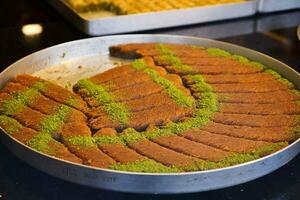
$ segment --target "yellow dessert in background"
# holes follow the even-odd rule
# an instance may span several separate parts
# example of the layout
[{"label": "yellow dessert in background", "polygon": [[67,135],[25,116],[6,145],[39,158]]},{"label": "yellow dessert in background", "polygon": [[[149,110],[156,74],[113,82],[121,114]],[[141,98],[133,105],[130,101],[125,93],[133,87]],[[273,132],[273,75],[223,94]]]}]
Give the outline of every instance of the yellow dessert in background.
[{"label": "yellow dessert in background", "polygon": [[167,10],[181,9],[197,7],[211,5],[231,3],[244,2],[247,0],[64,0],[73,8],[79,12],[100,11],[102,10],[111,12],[117,15],[135,14],[138,13],[153,12]]}]

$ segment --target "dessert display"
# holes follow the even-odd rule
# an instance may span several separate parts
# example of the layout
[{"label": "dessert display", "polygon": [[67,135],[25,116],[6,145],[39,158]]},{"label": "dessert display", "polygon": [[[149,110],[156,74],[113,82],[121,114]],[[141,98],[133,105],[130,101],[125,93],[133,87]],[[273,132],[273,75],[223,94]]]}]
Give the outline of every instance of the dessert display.
[{"label": "dessert display", "polygon": [[138,0],[140,1],[132,0],[74,0],[66,0],[67,3],[78,12],[101,11],[107,11],[112,13],[116,15],[122,15],[142,13],[150,12],[154,12],[167,10],[182,9],[197,7],[204,6],[221,4],[243,2],[247,0],[167,0],[163,1],[155,0]]},{"label": "dessert display", "polygon": [[189,45],[171,44],[143,43],[138,44],[123,44],[110,47],[111,56],[134,60],[129,63],[116,67],[91,77],[79,80],[73,87],[73,92],[47,80],[27,74],[18,75],[4,86],[0,92],[0,125],[4,131],[22,143],[40,152],[71,162],[97,167],[124,171],[162,173],[198,171],[221,168],[243,163],[263,157],[284,148],[299,138],[300,93],[293,84],[276,72],[261,64],[239,55],[235,55],[220,49]]}]

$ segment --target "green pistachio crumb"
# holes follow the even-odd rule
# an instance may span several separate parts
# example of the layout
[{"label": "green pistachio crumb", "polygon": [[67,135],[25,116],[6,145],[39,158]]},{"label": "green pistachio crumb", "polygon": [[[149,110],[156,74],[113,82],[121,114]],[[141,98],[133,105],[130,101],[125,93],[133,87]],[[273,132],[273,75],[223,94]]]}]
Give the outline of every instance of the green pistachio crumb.
[{"label": "green pistachio crumb", "polygon": [[144,140],[147,138],[141,133],[136,131],[136,130],[132,128],[128,128],[124,130],[123,133],[119,136],[120,138],[123,142],[128,144],[129,143],[134,143],[138,142],[142,140]]},{"label": "green pistachio crumb", "polygon": [[252,152],[248,153],[233,153],[222,160],[218,162],[214,162],[201,160],[198,160],[192,165],[181,167],[182,170],[187,171],[207,170],[220,168],[227,167],[247,162],[258,159],[259,158],[268,155],[277,151],[287,146],[289,144],[286,142],[278,142],[280,143],[276,143],[260,148],[257,149]]},{"label": "green pistachio crumb", "polygon": [[75,137],[68,138],[67,141],[72,144],[74,145],[78,145],[88,147],[93,146],[95,145],[94,140],[91,136],[73,136]]},{"label": "green pistachio crumb", "polygon": [[57,109],[56,113],[52,115],[47,116],[45,119],[43,119],[39,125],[40,126],[43,133],[51,135],[55,134],[56,132],[60,130],[63,124],[66,117],[69,113],[71,109],[70,107],[64,105],[60,105]]},{"label": "green pistachio crumb", "polygon": [[[198,128],[208,124],[211,120],[215,112],[217,112],[219,108],[219,104],[217,99],[217,95],[213,91],[212,87],[206,83],[201,75],[189,75],[189,78],[193,80],[195,86],[195,90],[199,91],[205,91],[204,93],[200,93],[202,97],[197,100],[197,108],[194,112],[193,117],[187,119],[187,121],[174,123],[174,122],[169,123],[166,125],[159,128],[155,128],[154,130],[150,130],[143,132],[139,133],[138,139],[131,141],[139,141],[143,139],[153,139],[160,136],[165,136],[177,134],[180,134],[185,131],[194,128]],[[145,137],[141,137],[142,134]],[[136,131],[130,130],[134,132]]]},{"label": "green pistachio crumb", "polygon": [[281,76],[280,74],[275,71],[271,69],[267,69],[263,72],[270,74],[276,79],[282,83],[289,86],[289,87],[293,87],[293,83],[292,83],[286,79]]},{"label": "green pistachio crumb", "polygon": [[231,56],[232,55],[228,52],[217,48],[207,48],[206,51],[210,54],[214,56],[227,57]]},{"label": "green pistachio crumb", "polygon": [[100,85],[94,83],[90,80],[86,79],[81,79],[76,85],[80,87],[78,88],[83,88],[87,91],[86,92],[87,95],[92,97],[101,104],[105,112],[109,114],[113,120],[114,120],[122,124],[127,124],[129,120],[130,116],[130,114],[125,104],[123,103],[116,102],[116,97],[107,91],[106,88]]},{"label": "green pistachio crumb", "polygon": [[196,45],[191,45],[192,49],[204,49],[204,47]]},{"label": "green pistachio crumb", "polygon": [[70,97],[65,103],[67,105],[72,107],[76,107],[79,103],[79,100],[74,97]]},{"label": "green pistachio crumb", "polygon": [[291,90],[291,92],[297,96],[300,96],[300,91],[298,90]]},{"label": "green pistachio crumb", "polygon": [[12,95],[13,97],[12,99],[4,101],[2,107],[1,112],[6,115],[13,115],[21,111],[24,107],[28,105],[33,102],[35,98],[38,94],[38,92],[36,89],[32,88],[31,88],[18,92],[17,92]]},{"label": "green pistachio crumb", "polygon": [[249,63],[249,59],[243,56],[237,55],[232,55],[231,58],[233,58],[233,59],[238,61],[243,64],[248,64]]},{"label": "green pistachio crumb", "polygon": [[124,142],[119,138],[121,137],[115,136],[108,136],[104,135],[102,136],[98,136],[94,137],[94,142],[99,146],[107,144],[124,144]]},{"label": "green pistachio crumb", "polygon": [[13,134],[18,132],[23,126],[16,120],[7,116],[3,115],[0,115],[0,125],[8,134],[13,135]]},{"label": "green pistachio crumb", "polygon": [[49,154],[53,151],[49,146],[50,141],[53,140],[51,136],[52,135],[50,135],[46,133],[40,133],[27,142],[27,145],[34,149],[38,151],[40,151],[44,153]]},{"label": "green pistachio crumb", "polygon": [[123,171],[139,172],[150,173],[173,173],[182,171],[177,168],[172,166],[170,167],[165,166],[162,164],[149,159],[141,159],[143,160],[139,160],[132,162],[124,164],[120,164],[120,163],[110,166],[110,169],[118,170]]},{"label": "green pistachio crumb", "polygon": [[178,88],[169,80],[160,76],[158,72],[152,69],[148,68],[146,64],[143,59],[138,59],[133,62],[132,65],[135,69],[140,70],[144,72],[149,75],[150,78],[155,82],[162,86],[170,97],[179,105],[186,107],[193,107],[195,102],[194,103],[194,99],[190,96],[185,95],[182,91]]},{"label": "green pistachio crumb", "polygon": [[165,60],[167,62],[174,67],[175,67],[179,70],[184,71],[191,71],[194,69],[190,66],[186,65],[181,62],[180,58],[179,58],[174,54],[172,50],[167,47],[163,44],[158,44],[157,46],[156,44],[156,49],[160,52],[161,56],[161,59]]}]

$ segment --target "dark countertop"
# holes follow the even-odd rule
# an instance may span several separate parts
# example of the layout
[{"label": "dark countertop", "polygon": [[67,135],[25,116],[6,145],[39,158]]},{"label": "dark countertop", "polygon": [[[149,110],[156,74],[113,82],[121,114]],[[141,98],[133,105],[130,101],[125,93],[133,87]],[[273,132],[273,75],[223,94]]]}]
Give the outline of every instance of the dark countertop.
[{"label": "dark countertop", "polygon": [[[38,200],[43,199],[118,199],[203,199],[219,200],[221,199],[230,200],[300,200],[300,159],[299,155],[289,163],[275,172],[251,182],[224,189],[200,193],[176,195],[137,195],[105,191],[81,186],[63,181],[40,172],[19,160],[0,143],[0,200],[5,199],[11,200],[28,199]],[[144,32],[145,33],[176,34],[212,38],[244,46],[262,52],[286,63],[300,72],[300,43],[296,35],[296,27],[300,22],[300,10],[291,11],[212,23]],[[64,42],[89,37],[82,34],[47,4],[43,1],[33,0],[18,0],[12,1],[2,0],[0,10],[0,63],[1,71],[10,64],[28,54],[47,47]],[[43,31],[40,35],[33,37],[26,37],[21,31],[24,24],[38,23],[43,27]]]}]

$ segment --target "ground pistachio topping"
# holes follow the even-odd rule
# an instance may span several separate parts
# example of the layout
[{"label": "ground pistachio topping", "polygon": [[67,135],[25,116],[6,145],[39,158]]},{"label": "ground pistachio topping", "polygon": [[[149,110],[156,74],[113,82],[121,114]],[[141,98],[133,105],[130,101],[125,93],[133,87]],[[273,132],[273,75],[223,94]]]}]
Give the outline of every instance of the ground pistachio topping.
[{"label": "ground pistachio topping", "polygon": [[217,48],[207,48],[206,50],[210,55],[224,57],[230,57],[231,55],[230,53],[224,50]]},{"label": "ground pistachio topping", "polygon": [[64,105],[59,105],[61,106],[58,106],[54,114],[46,116],[39,124],[41,131],[33,138],[27,142],[27,145],[36,150],[46,153],[50,154],[53,153],[53,149],[49,146],[49,142],[53,141],[53,142],[57,141],[53,139],[53,138],[62,127],[68,115],[71,111],[73,109],[68,106]]},{"label": "ground pistachio topping", "polygon": [[230,57],[230,58],[235,60],[241,63],[242,64],[249,65],[256,68],[263,70],[266,68],[263,64],[259,63],[260,62],[251,61],[247,58],[243,56],[239,55],[232,54]]},{"label": "ground pistachio topping", "polygon": [[118,163],[110,166],[109,168],[111,169],[123,171],[139,172],[152,173],[174,173],[179,172],[181,171],[177,168],[172,166],[170,167],[164,165],[153,160],[147,159],[142,159],[132,162],[131,162],[124,164]]},{"label": "ground pistachio topping", "polygon": [[292,90],[291,92],[297,96],[299,96],[300,98],[300,91],[296,90]]},{"label": "ground pistachio topping", "polygon": [[51,115],[49,115],[39,123],[41,129],[43,133],[51,135],[58,131],[62,126],[67,116],[71,110],[71,108],[65,105],[60,105],[57,109],[55,113]]},{"label": "ground pistachio topping", "polygon": [[146,138],[143,133],[138,132],[134,129],[132,128],[128,128],[124,130],[120,136],[119,136],[122,141],[127,144],[132,143],[138,142],[142,140],[145,140]]},{"label": "ground pistachio topping", "polygon": [[91,146],[97,145],[99,146],[109,144],[124,144],[120,137],[116,136],[111,136],[104,135],[100,136],[93,136],[95,137],[87,136],[74,136],[68,139],[68,142],[75,145],[88,146],[86,147]]},{"label": "ground pistachio topping", "polygon": [[[65,105],[60,105],[54,114],[46,116],[39,124],[41,131],[35,136],[26,143],[27,145],[36,150],[41,152],[50,154],[53,153],[53,149],[49,146],[49,142],[56,142],[52,137],[61,127],[63,124],[65,119],[70,112],[71,108]],[[18,112],[26,106],[30,105],[35,99],[39,93],[39,91],[45,91],[46,86],[44,81],[39,81],[30,88],[20,91],[16,92],[12,94],[13,98],[4,102],[2,113],[6,115],[12,115]],[[16,132],[23,127],[19,122],[13,119],[3,115],[0,118],[0,123],[3,123],[4,126],[7,126],[6,131],[11,134]],[[68,102],[72,102],[73,100],[69,98]]]},{"label": "ground pistachio topping", "polygon": [[5,114],[6,115],[13,115],[19,112],[26,106],[32,103],[38,95],[39,94],[39,90],[45,87],[44,83],[42,82],[38,82],[35,84],[30,88],[23,90],[15,92],[12,95],[12,99],[6,100],[4,101],[2,106],[1,113]]},{"label": "ground pistachio topping", "polygon": [[[164,136],[181,135],[184,131],[196,128],[200,128],[210,123],[215,113],[219,110],[220,106],[217,95],[213,90],[212,86],[207,83],[202,75],[186,75],[190,81],[189,84],[193,91],[197,96],[196,100],[191,97],[186,95],[169,80],[161,76],[158,72],[153,69],[149,68],[143,59],[139,59],[132,62],[132,67],[145,73],[155,82],[161,85],[170,96],[179,105],[189,107],[195,107],[194,115],[179,122],[171,122],[161,127],[157,127],[141,132],[139,132],[132,128],[125,129],[122,133],[117,136],[75,136],[66,140],[72,144],[88,147],[97,145],[98,146],[109,144],[113,145],[118,144],[125,145],[145,140],[151,140],[157,137]],[[111,169],[125,171],[157,173],[170,173],[188,171],[206,170],[226,167],[251,161],[270,154],[288,146],[288,142],[277,142],[257,149],[247,153],[232,153],[219,162],[215,162],[198,159],[191,165],[182,167],[167,166],[148,158],[142,159],[124,164],[120,163],[114,164],[109,167]],[[74,97],[65,102],[67,105],[60,105],[54,114],[48,116],[39,123],[41,130],[37,135],[27,142],[28,146],[41,152],[50,154],[54,151],[51,147],[52,142],[57,142],[53,138],[53,134],[57,133],[62,127],[71,109],[68,105],[72,106],[78,104],[78,100]],[[9,134],[13,134],[19,131],[23,126],[16,120],[7,116],[19,112],[23,107],[28,105],[33,102],[39,91],[45,90],[45,82],[39,81],[31,88],[18,92],[12,94],[13,99],[4,101],[1,112],[5,115],[0,115],[0,125],[4,127]],[[79,87],[85,89],[87,94],[102,104],[101,108],[110,115],[112,119],[122,124],[127,124],[130,116],[130,114],[125,104],[116,102],[116,97],[108,92],[106,87],[94,83],[88,79],[82,79],[77,83]],[[292,87],[293,84],[276,72],[259,63],[251,61],[245,57],[232,54],[226,51],[216,48],[207,48],[206,51],[211,55],[231,58],[241,63],[264,69],[264,73],[269,73],[277,80]],[[171,49],[160,43],[157,48],[162,55],[161,58],[166,60],[179,69],[187,71],[192,70],[191,66],[184,65],[179,57],[176,56]],[[300,129],[298,125],[297,127],[290,131],[298,138],[300,137]],[[299,90],[291,90],[295,95],[299,95]],[[296,116],[296,120],[300,121],[299,116]],[[193,46],[191,48],[199,48]]]},{"label": "ground pistachio topping", "polygon": [[[239,62],[246,65],[250,65],[256,68],[264,70],[266,73],[270,73],[272,75],[281,82],[288,85],[293,86],[293,84],[289,81],[276,72],[270,69],[265,67],[263,64],[253,61],[251,61],[247,58],[243,56],[239,55],[231,54],[231,53],[221,49],[217,48],[206,48],[206,49],[200,46],[196,46],[199,48],[202,48],[206,50],[207,53],[213,56],[226,57],[230,58]],[[172,51],[164,45],[160,44],[156,46],[158,50],[161,54],[161,58],[172,64],[172,65],[176,67],[180,70],[187,71],[191,71],[192,67],[185,64],[181,62],[180,58],[175,55]],[[193,44],[192,48],[194,49],[196,48]]]},{"label": "ground pistachio topping", "polygon": [[247,162],[251,161],[270,154],[275,152],[287,146],[289,144],[286,142],[280,142],[276,143],[263,147],[259,148],[251,152],[247,153],[233,153],[227,157],[222,160],[218,162],[207,161],[199,159],[195,159],[195,161],[192,165],[182,166],[183,167],[169,166],[169,167],[149,159],[145,159],[139,160],[125,164],[118,163],[113,165],[109,167],[111,169],[123,171],[143,172],[150,173],[170,173],[187,171],[208,170],[220,168],[227,167]]},{"label": "ground pistachio topping", "polygon": [[42,80],[35,82],[35,84],[30,88],[33,88],[39,91],[46,91],[47,89],[47,82],[43,80]]},{"label": "ground pistachio topping", "polygon": [[71,96],[70,99],[69,97],[65,103],[67,105],[73,107],[77,107],[75,106],[79,104],[79,100],[74,97]]},{"label": "ground pistachio topping", "polygon": [[[240,55],[231,54],[231,53],[221,49],[217,48],[204,48],[200,46],[191,45],[191,48],[195,49],[197,48],[206,50],[207,53],[213,56],[226,57],[230,58],[237,61],[241,63],[241,64],[250,65],[259,69],[265,70],[263,71],[270,74],[275,78],[282,83],[287,85],[291,87],[293,87],[293,83],[292,83],[288,80],[284,78],[278,73],[273,70],[268,68],[262,64],[258,62],[252,61],[245,57]],[[185,66],[178,57],[168,48],[164,45],[163,44],[159,44],[158,46],[157,44],[157,48],[162,55],[162,59],[166,54],[166,60],[171,63],[175,63],[174,66],[178,65],[179,66],[183,65]],[[188,69],[182,69],[180,70],[187,71],[188,71]],[[191,66],[189,70],[192,70]]]},{"label": "ground pistachio topping", "polygon": [[[232,59],[235,60],[239,61],[240,63],[250,65],[259,69],[265,69],[265,66],[263,64],[253,61],[251,61],[247,58],[243,56],[239,55],[231,54],[230,52],[217,48],[204,48],[200,46],[197,47],[202,48],[209,54],[213,56],[222,57],[227,57]],[[192,46],[190,46],[194,49],[196,47]]]},{"label": "ground pistachio topping", "polygon": [[[51,135],[43,133],[38,133],[38,134],[28,141],[27,142],[26,144],[30,147],[38,151],[40,151],[44,153],[48,153],[48,154],[53,152],[53,150],[49,147],[49,143],[50,141],[54,141],[51,136]],[[24,127],[16,120],[12,118],[8,117],[4,115],[1,115],[0,118],[0,125],[4,127],[4,128],[7,133],[12,135],[16,133],[21,129]]]},{"label": "ground pistachio topping", "polygon": [[[192,128],[198,128],[205,125],[210,122],[213,115],[219,108],[219,104],[217,99],[217,95],[213,92],[213,88],[205,82],[204,78],[200,75],[189,75],[189,78],[192,79],[195,90],[198,90],[201,96],[199,100],[196,112],[194,113],[194,117],[190,118],[183,122],[176,123],[172,122],[160,128],[154,128],[154,129],[142,132],[138,132],[131,128],[125,130],[119,137],[125,144],[138,142],[147,139],[153,139],[160,136],[165,136],[177,134],[179,135],[183,132]],[[219,162],[213,162],[201,160],[196,161],[193,165],[179,168],[177,166],[176,170],[181,171],[188,171],[205,170],[226,167],[254,160],[274,152],[288,145],[285,141],[280,143],[277,143],[261,148],[249,153],[233,153],[229,156]],[[113,169],[129,171],[140,171],[134,168],[132,169],[127,168],[127,165],[116,164],[121,168],[111,168]],[[142,172],[152,172],[151,170],[149,171],[144,168]]]},{"label": "ground pistachio topping", "polygon": [[269,145],[256,149],[249,153],[235,153],[225,158],[225,159],[218,163],[218,167],[225,167],[234,165],[239,164],[253,160],[258,159],[261,157],[268,155],[277,151],[289,145],[288,144],[287,142],[279,142],[277,143],[273,143]]},{"label": "ground pistachio topping", "polygon": [[250,62],[249,59],[243,56],[239,55],[232,55],[231,58],[233,58],[233,59],[238,61],[243,64],[248,64]]},{"label": "ground pistachio topping", "polygon": [[54,141],[52,137],[49,134],[41,132],[42,133],[40,133],[28,141],[27,144],[30,147],[36,150],[47,154],[51,154],[53,151],[49,145],[50,142],[53,141]]},{"label": "ground pistachio topping", "polygon": [[148,67],[144,60],[142,59],[138,59],[131,63],[132,67],[136,69],[137,70],[143,71],[145,73],[155,82],[163,87],[167,93],[178,105],[186,107],[193,107],[195,102],[193,98],[190,96],[185,95],[182,91],[178,88],[169,80],[161,76],[160,75],[158,72]]},{"label": "ground pistachio topping", "polygon": [[193,80],[195,86],[195,90],[201,92],[201,97],[197,100],[196,104],[197,106],[192,117],[185,120],[185,121],[174,123],[176,122],[171,122],[161,127],[156,127],[151,130],[147,130],[143,132],[138,132],[134,129],[130,128],[126,129],[120,137],[125,143],[131,143],[136,142],[147,139],[153,139],[160,136],[166,136],[170,135],[179,134],[189,129],[202,127],[210,122],[215,112],[219,111],[219,104],[217,99],[217,95],[213,91],[212,87],[208,84],[205,81],[201,75],[189,75],[189,78]]},{"label": "ground pistachio topping", "polygon": [[241,63],[241,64],[250,65],[256,68],[261,69],[265,69],[265,66],[263,64],[253,61],[251,61],[247,58],[243,56],[239,55],[231,54],[231,53],[221,49],[217,48],[207,48],[206,51],[211,55],[221,57],[227,57],[237,61]]},{"label": "ground pistachio topping", "polygon": [[0,125],[2,128],[3,126],[5,130],[8,134],[13,135],[13,134],[18,132],[23,126],[16,120],[5,115],[0,115]]},{"label": "ground pistachio topping", "polygon": [[107,144],[124,144],[124,142],[119,138],[121,137],[115,136],[109,136],[104,135],[100,136],[94,136],[93,139],[95,143],[99,146]]},{"label": "ground pistachio topping", "polygon": [[276,79],[282,83],[287,85],[291,87],[293,87],[293,83],[292,83],[288,80],[282,77],[280,74],[273,70],[269,68],[258,62],[252,61],[245,57],[240,55],[235,55],[228,52],[227,51],[216,48],[207,48],[206,51],[210,54],[214,56],[228,57],[232,59],[236,60],[243,64],[250,65],[257,68],[262,69],[263,69],[265,73],[269,73],[270,74]]},{"label": "ground pistachio topping", "polygon": [[192,49],[199,49],[204,50],[204,47],[195,45],[191,45]]},{"label": "ground pistachio topping", "polygon": [[292,88],[293,87],[294,87],[293,83],[292,83],[288,80],[284,78],[278,73],[273,70],[269,69],[267,69],[263,72],[265,72],[272,75],[275,79],[286,85],[287,85]]},{"label": "ground pistachio topping", "polygon": [[[299,139],[300,137],[300,125],[297,126],[297,127],[292,130],[292,133],[295,137],[295,139]],[[300,120],[299,121],[300,123]]]},{"label": "ground pistachio topping", "polygon": [[179,168],[185,171],[189,171],[206,170],[221,168],[227,167],[247,162],[258,159],[264,156],[268,155],[277,151],[289,145],[288,144],[287,142],[277,142],[279,143],[274,143],[257,149],[251,152],[247,153],[233,153],[222,160],[218,162],[207,161],[203,160],[198,160],[193,164],[195,165],[186,166]]},{"label": "ground pistachio topping", "polygon": [[158,50],[161,55],[161,59],[165,60],[166,61],[172,65],[174,67],[175,67],[180,70],[185,71],[191,71],[193,70],[191,66],[183,64],[179,58],[174,54],[172,50],[167,47],[167,46],[163,44],[159,44],[157,45],[156,46],[157,51]]},{"label": "ground pistachio topping", "polygon": [[[291,134],[293,135],[295,140],[299,139],[300,137],[300,115],[297,115],[296,117],[296,121],[298,124],[296,127],[291,130]],[[300,106],[299,103],[298,105]]]},{"label": "ground pistachio topping", "polygon": [[[213,169],[230,166],[254,160],[277,151],[288,145],[288,142],[279,142],[260,148],[249,153],[233,153],[229,156],[218,162],[214,162],[201,160],[198,160],[192,165],[181,167],[169,166],[169,167],[162,164],[149,159],[144,159],[124,164],[117,163],[109,167],[111,169],[125,171],[143,172],[154,173],[172,173],[186,171],[206,170]],[[88,136],[76,136],[68,140],[73,144],[88,146],[92,146],[95,144],[99,145],[104,144],[124,144],[115,136],[107,136],[105,143],[102,136],[93,138]],[[50,134],[44,133],[39,133],[39,134],[26,143],[27,145],[36,150],[49,154],[53,153],[53,149],[50,148],[49,143],[54,141]],[[0,116],[0,123],[4,122],[10,126],[16,127],[23,127],[17,121],[6,116]],[[141,140],[139,136],[130,137],[130,140],[128,134],[140,134],[132,129],[128,129],[124,141],[130,142],[136,142]]]},{"label": "ground pistachio topping", "polygon": [[[124,144],[133,143],[148,139],[154,139],[155,137],[179,134],[189,129],[194,128],[198,128],[210,122],[213,115],[219,108],[219,104],[217,99],[217,95],[213,91],[211,86],[205,82],[204,78],[200,75],[189,75],[189,78],[193,81],[194,89],[199,92],[200,96],[196,103],[196,110],[194,113],[193,117],[189,118],[185,121],[176,123],[172,122],[160,128],[157,127],[151,130],[148,130],[143,132],[139,132],[132,128],[128,128],[123,131],[119,136],[98,136],[93,139],[97,145],[106,144]],[[137,60],[131,65],[138,70],[144,70],[148,73],[152,75],[152,69],[147,68],[145,63],[141,58]],[[89,80],[87,84],[85,81],[80,86],[84,88],[92,88],[95,84],[91,85]],[[88,91],[88,95],[92,96],[100,94],[95,92],[96,88]],[[155,72],[153,76],[155,78],[159,77],[156,71],[153,70]],[[106,96],[105,99],[109,99]]]},{"label": "ground pistachio topping", "polygon": [[95,144],[99,146],[107,144],[122,144],[124,145],[130,143],[134,143],[143,140],[147,139],[146,138],[144,135],[139,132],[138,132],[132,128],[127,128],[118,136],[106,136],[106,135],[90,137],[91,136],[75,136],[68,139],[68,142],[75,145],[81,145],[90,146]]},{"label": "ground pistachio topping", "polygon": [[90,136],[73,136],[75,137],[71,137],[67,139],[67,143],[68,142],[74,145],[78,145],[88,147],[93,146],[95,145],[95,141],[94,138],[93,138]]},{"label": "ground pistachio topping", "polygon": [[115,121],[116,121],[121,124],[127,124],[129,120],[130,116],[130,114],[125,104],[123,103],[116,102],[116,97],[112,94],[108,92],[106,88],[100,85],[94,83],[90,80],[86,79],[82,79],[77,83],[80,88],[84,88],[86,91],[88,96],[89,96],[93,97],[96,101],[100,103],[103,110]]}]

